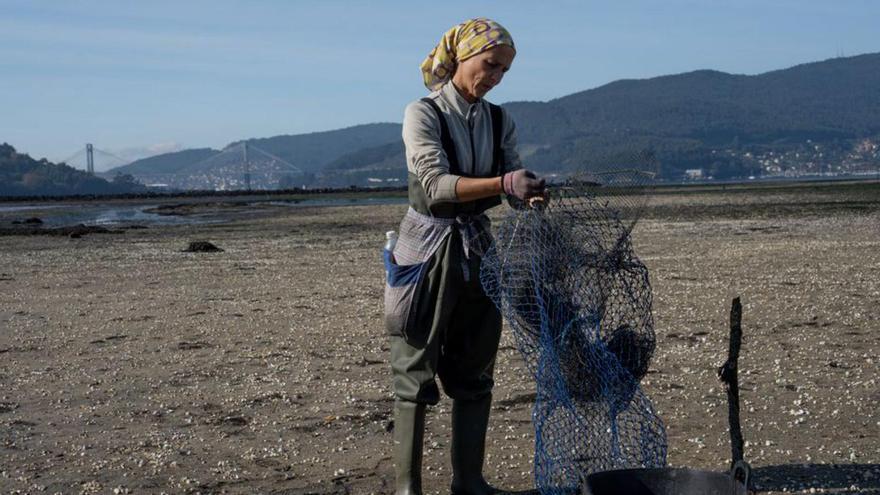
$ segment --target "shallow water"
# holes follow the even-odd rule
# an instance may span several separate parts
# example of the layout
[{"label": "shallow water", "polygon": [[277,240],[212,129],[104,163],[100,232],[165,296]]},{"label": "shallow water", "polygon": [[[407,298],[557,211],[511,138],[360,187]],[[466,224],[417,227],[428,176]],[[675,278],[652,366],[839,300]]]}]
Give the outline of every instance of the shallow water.
[{"label": "shallow water", "polygon": [[[80,224],[109,226],[126,224],[165,225],[221,223],[232,219],[233,214],[221,210],[183,215],[162,215],[144,210],[170,203],[166,200],[136,204],[91,203],[73,203],[53,204],[33,202],[17,204],[16,203],[0,205],[0,224],[8,224],[15,220],[22,220],[33,217],[40,218],[46,226],[54,227]],[[251,206],[268,205],[279,207],[330,206],[342,206],[404,204],[408,200],[404,197],[334,198],[317,198],[289,201],[278,200],[246,202]]]},{"label": "shallow water", "polygon": [[27,211],[37,209],[47,209],[58,208],[64,205],[49,205],[29,204],[24,205],[0,206],[0,214],[10,212]]},{"label": "shallow water", "polygon": [[138,205],[106,205],[70,204],[52,205],[31,204],[25,205],[0,206],[0,215],[6,218],[1,222],[5,224],[15,220],[23,220],[27,218],[36,217],[42,220],[44,225],[54,227],[80,224],[91,225],[149,224],[161,224],[165,225],[189,223],[206,223],[207,219],[200,217],[165,216],[142,211],[155,205],[144,204]]}]

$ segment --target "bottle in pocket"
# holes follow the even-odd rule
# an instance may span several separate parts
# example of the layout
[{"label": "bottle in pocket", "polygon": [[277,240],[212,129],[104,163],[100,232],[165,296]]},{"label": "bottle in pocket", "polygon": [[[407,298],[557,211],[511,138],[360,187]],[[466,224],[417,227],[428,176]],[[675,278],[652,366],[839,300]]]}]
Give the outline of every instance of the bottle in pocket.
[{"label": "bottle in pocket", "polygon": [[385,267],[385,278],[387,282],[389,271],[391,267],[395,262],[393,255],[393,253],[397,240],[397,233],[394,231],[386,231],[386,242],[383,248],[383,256]]},{"label": "bottle in pocket", "polygon": [[398,235],[394,230],[386,232],[386,242],[384,246],[384,250],[388,251],[392,256],[393,260],[393,253],[398,237]]}]

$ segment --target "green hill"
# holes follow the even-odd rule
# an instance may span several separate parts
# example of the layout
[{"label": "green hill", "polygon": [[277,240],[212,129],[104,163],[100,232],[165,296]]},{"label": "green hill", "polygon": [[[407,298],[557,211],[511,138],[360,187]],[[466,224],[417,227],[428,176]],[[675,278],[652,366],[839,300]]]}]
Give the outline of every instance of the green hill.
[{"label": "green hill", "polygon": [[5,143],[0,146],[0,196],[6,197],[15,196],[54,196],[108,194],[122,194],[144,191],[144,186],[133,181],[131,176],[121,174],[111,181],[93,176],[83,171],[75,169],[65,164],[54,164],[44,159],[35,160],[28,155],[17,153],[13,147]]},{"label": "green hill", "polygon": [[[247,143],[278,157],[302,170],[305,174],[294,177],[284,177],[285,184],[280,183],[275,186],[300,186],[303,182],[319,186],[314,174],[341,156],[366,147],[399,141],[401,133],[401,124],[378,123],[361,125],[336,130],[295,135],[283,135],[266,138],[246,139]],[[210,162],[203,161],[221,152],[208,148],[184,150],[142,159],[127,165],[110,170],[107,174],[121,173],[133,175],[146,182],[156,181],[170,184],[176,188],[213,188],[221,177],[234,178],[242,172],[232,165],[230,156]],[[229,149],[244,141],[237,141],[228,144],[224,149]],[[213,176],[218,180],[204,179]],[[201,162],[202,166],[193,167]]]},{"label": "green hill", "polygon": [[[246,139],[248,143],[275,155],[307,172],[317,172],[326,165],[343,155],[360,149],[395,142],[401,140],[401,125],[396,123],[375,123],[354,126],[336,130],[294,135],[284,135],[266,138],[256,138]],[[232,142],[231,147],[239,142]]]},{"label": "green hill", "polygon": [[220,151],[209,148],[200,148],[198,149],[190,149],[158,155],[138,160],[126,165],[112,169],[109,173],[118,173],[138,175],[165,174],[171,174],[176,173],[185,168],[201,161],[219,152]]},{"label": "green hill", "polygon": [[403,140],[377,146],[369,147],[357,150],[343,155],[329,163],[323,168],[324,172],[362,170],[393,168],[403,166],[405,168]]},{"label": "green hill", "polygon": [[[517,121],[520,152],[526,166],[541,171],[562,171],[586,166],[593,157],[641,149],[652,149],[663,166],[663,174],[668,178],[680,178],[686,169],[703,168],[717,178],[742,177],[761,173],[761,162],[747,159],[749,155],[793,153],[802,157],[815,145],[823,145],[825,159],[842,159],[856,140],[880,136],[880,53],[806,64],[753,76],[729,74],[708,70],[637,80],[621,80],[596,88],[545,102],[511,102],[503,105]],[[339,170],[362,171],[395,168],[400,178],[406,173],[402,147],[398,144],[356,150],[327,165],[327,175],[336,174],[335,180],[340,181]]]}]

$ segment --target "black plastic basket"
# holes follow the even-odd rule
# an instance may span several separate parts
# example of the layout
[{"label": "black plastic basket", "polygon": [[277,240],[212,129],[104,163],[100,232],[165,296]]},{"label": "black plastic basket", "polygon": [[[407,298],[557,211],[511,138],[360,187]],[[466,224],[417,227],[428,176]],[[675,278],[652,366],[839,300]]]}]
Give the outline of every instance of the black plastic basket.
[{"label": "black plastic basket", "polygon": [[599,472],[589,476],[582,492],[585,495],[747,495],[751,467],[746,463],[739,460],[729,472],[719,472],[680,468],[631,469]]}]

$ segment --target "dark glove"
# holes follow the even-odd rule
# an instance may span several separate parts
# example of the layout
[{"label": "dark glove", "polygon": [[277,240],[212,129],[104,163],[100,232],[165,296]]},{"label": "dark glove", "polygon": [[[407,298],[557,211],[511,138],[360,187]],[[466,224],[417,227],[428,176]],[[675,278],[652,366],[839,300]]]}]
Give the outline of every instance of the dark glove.
[{"label": "dark glove", "polygon": [[502,188],[504,193],[508,195],[513,196],[520,200],[524,201],[530,198],[544,195],[545,181],[543,178],[539,179],[534,173],[525,169],[521,169],[504,174],[502,178]]}]

